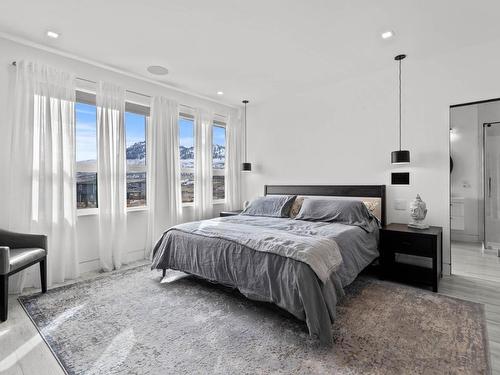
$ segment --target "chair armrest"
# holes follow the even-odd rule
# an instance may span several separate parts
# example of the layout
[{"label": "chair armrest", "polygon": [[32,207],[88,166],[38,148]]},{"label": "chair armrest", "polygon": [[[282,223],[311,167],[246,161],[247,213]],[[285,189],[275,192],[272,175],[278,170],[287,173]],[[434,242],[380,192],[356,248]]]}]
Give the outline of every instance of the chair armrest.
[{"label": "chair armrest", "polygon": [[0,275],[4,275],[9,273],[10,269],[10,260],[9,262],[10,255],[10,251],[9,247],[4,246],[0,246]]},{"label": "chair armrest", "polygon": [[0,230],[0,246],[7,246],[12,249],[19,248],[41,248],[47,251],[47,236],[43,235],[18,233],[4,230]]}]

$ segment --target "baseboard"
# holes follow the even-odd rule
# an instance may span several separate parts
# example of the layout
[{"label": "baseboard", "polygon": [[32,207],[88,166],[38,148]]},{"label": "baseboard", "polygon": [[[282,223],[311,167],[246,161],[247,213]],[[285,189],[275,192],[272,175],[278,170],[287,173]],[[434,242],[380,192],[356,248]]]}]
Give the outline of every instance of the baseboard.
[{"label": "baseboard", "polygon": [[79,272],[80,274],[89,272],[94,271],[99,269],[99,259],[92,259],[94,260],[90,260],[79,263]]},{"label": "baseboard", "polygon": [[[39,270],[37,265],[33,265],[25,270],[13,276],[12,277],[9,287],[9,294],[17,294],[21,293],[21,284],[22,286],[22,290],[34,287],[39,289]],[[100,270],[100,263],[98,258],[85,261],[79,262],[79,275]],[[144,248],[127,252],[124,257],[127,263],[132,263],[149,258],[145,254]]]},{"label": "baseboard", "polygon": [[443,269],[442,271],[444,276],[448,276],[451,275],[451,264],[447,263],[443,263]]},{"label": "baseboard", "polygon": [[140,260],[147,259],[147,257],[145,253],[145,249],[137,249],[139,250],[135,250],[128,252],[127,262],[132,262]]},{"label": "baseboard", "polygon": [[[100,269],[100,264],[99,259],[94,259],[86,261],[79,263],[79,270],[80,274],[98,270]],[[132,262],[144,259],[146,259],[145,254],[145,249],[140,249],[136,250],[129,251],[126,255],[126,262]]]},{"label": "baseboard", "polygon": [[494,250],[500,249],[500,243],[496,242],[495,242],[489,241],[491,242],[487,242],[487,243],[488,248],[490,248]]},{"label": "baseboard", "polygon": [[466,242],[475,243],[480,242],[479,235],[468,234],[453,232],[452,230],[450,237],[452,242],[453,241]]}]

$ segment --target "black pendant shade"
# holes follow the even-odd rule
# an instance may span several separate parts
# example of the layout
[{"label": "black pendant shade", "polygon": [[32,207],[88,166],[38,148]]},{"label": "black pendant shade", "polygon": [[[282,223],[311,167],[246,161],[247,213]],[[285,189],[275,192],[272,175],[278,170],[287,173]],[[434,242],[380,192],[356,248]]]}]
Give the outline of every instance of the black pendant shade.
[{"label": "black pendant shade", "polygon": [[243,164],[242,162],[242,171],[251,171],[252,169],[252,164],[248,162],[244,162]]},{"label": "black pendant shade", "polygon": [[397,150],[399,151],[395,151],[391,152],[391,163],[394,164],[410,163],[410,151],[406,150]]},{"label": "black pendant shade", "polygon": [[397,164],[410,163],[410,150],[401,150],[401,106],[401,62],[407,55],[402,54],[395,57],[395,60],[399,62],[399,150],[391,152],[391,164]]}]

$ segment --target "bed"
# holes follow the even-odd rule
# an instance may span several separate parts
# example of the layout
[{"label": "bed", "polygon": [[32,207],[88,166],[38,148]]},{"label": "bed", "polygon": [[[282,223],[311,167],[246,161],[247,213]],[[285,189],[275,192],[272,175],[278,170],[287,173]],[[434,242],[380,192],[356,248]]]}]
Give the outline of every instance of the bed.
[{"label": "bed", "polygon": [[328,199],[358,201],[371,206],[370,211],[377,224],[371,225],[369,230],[356,225],[347,225],[335,222],[296,220],[292,218],[238,215],[182,224],[171,228],[163,234],[153,250],[152,269],[171,269],[181,271],[214,282],[237,289],[249,299],[273,303],[306,323],[310,334],[318,338],[322,344],[332,344],[331,324],[335,319],[336,304],[344,295],[344,288],[355,280],[358,274],[378,257],[378,227],[385,224],[385,185],[329,185],[300,186],[282,185],[265,185],[264,196],[295,196],[309,200],[320,199],[315,203],[324,202]]}]

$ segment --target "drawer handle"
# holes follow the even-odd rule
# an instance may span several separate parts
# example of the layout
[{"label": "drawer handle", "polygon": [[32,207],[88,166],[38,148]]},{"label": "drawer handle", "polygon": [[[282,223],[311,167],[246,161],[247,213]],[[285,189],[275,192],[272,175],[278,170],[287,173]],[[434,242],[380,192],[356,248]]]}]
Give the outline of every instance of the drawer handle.
[{"label": "drawer handle", "polygon": [[409,246],[411,245],[411,243],[406,241],[402,241],[402,245]]}]

